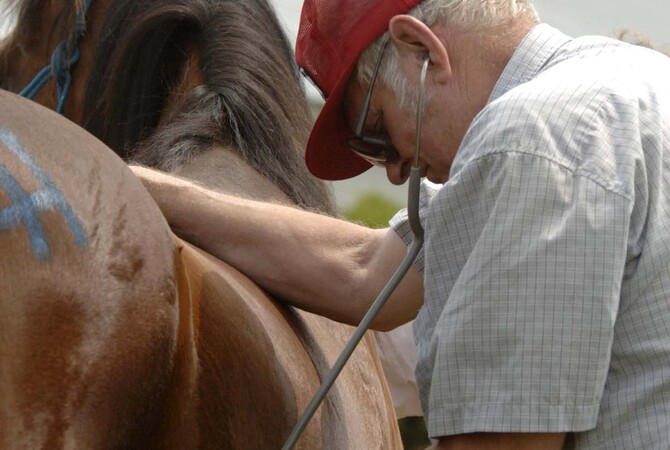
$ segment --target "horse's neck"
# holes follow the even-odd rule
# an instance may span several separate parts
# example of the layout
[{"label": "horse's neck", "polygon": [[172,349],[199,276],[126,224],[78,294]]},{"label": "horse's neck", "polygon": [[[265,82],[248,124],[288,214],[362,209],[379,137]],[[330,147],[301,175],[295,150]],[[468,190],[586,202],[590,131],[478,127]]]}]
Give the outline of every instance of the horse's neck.
[{"label": "horse's neck", "polygon": [[194,181],[208,188],[240,197],[269,202],[287,204],[292,204],[291,200],[276,186],[250,166],[235,150],[215,145],[196,156],[190,161],[176,170],[175,174]]},{"label": "horse's neck", "polygon": [[[57,17],[63,7],[60,2],[42,2],[39,13],[34,12],[37,16],[33,26],[30,26],[20,34],[17,27],[5,41],[3,46],[0,50],[0,59],[2,63],[0,77],[0,88],[14,92],[20,92],[30,81],[49,61],[55,43],[65,39],[67,30],[54,29],[53,17]],[[55,109],[54,92],[53,86],[49,84],[37,94],[34,100],[52,109]],[[50,37],[48,36],[54,30]]]}]

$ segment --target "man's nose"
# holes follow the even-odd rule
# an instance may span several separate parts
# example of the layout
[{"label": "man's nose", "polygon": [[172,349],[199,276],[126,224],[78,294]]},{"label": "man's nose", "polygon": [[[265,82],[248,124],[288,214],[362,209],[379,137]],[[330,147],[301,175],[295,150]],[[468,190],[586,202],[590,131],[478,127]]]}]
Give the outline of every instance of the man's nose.
[{"label": "man's nose", "polygon": [[387,162],[386,166],[387,176],[390,182],[395,185],[402,185],[407,179],[409,177],[411,166],[410,162],[401,158],[399,158],[392,162]]}]

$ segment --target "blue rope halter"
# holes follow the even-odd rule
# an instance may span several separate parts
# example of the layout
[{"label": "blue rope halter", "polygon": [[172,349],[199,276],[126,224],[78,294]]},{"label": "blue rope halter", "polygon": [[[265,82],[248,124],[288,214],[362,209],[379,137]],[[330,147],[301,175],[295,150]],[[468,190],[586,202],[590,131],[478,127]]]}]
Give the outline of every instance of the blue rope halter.
[{"label": "blue rope halter", "polygon": [[70,52],[68,48],[68,39],[64,40],[57,45],[51,57],[51,63],[42,69],[24,89],[19,92],[19,95],[32,100],[35,96],[46,84],[49,80],[53,78],[56,84],[57,92],[57,112],[63,114],[66,99],[70,89],[72,81],[72,77],[69,69],[78,62],[80,55],[78,42],[85,32],[86,26],[86,15],[93,0],[86,0],[85,6],[82,12],[77,15],[74,33],[74,45]]}]

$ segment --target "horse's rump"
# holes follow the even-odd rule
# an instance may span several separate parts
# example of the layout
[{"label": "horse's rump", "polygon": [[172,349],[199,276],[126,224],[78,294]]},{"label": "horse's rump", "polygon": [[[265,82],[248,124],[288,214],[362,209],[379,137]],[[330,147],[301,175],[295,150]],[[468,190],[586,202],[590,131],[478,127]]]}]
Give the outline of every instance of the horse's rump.
[{"label": "horse's rump", "polygon": [[164,406],[176,352],[177,300],[174,272],[175,245],[166,223],[145,190],[120,160],[92,136],[48,110],[0,90],[0,312],[0,448],[57,448],[75,445],[82,449],[121,446],[128,442],[150,443],[146,430],[161,431]]}]

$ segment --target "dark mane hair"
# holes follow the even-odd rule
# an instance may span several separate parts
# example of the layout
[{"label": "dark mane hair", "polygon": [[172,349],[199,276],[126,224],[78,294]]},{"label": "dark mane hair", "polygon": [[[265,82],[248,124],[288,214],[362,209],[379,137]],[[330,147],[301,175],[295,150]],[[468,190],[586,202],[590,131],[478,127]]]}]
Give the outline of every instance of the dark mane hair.
[{"label": "dark mane hair", "polygon": [[[123,158],[168,171],[175,169],[212,144],[233,145],[250,165],[276,185],[299,206],[334,213],[334,206],[327,186],[309,174],[303,161],[303,150],[310,126],[308,106],[290,44],[268,0],[113,0],[108,8],[95,52],[85,96],[83,115],[85,128],[104,142]],[[167,104],[170,95],[182,80],[190,52],[197,48],[204,82],[182,98],[177,106]],[[15,30],[15,39],[27,39],[33,33],[43,2],[39,0],[8,0],[17,6],[21,26]],[[71,25],[85,0],[66,0],[58,26]],[[170,115],[163,114],[170,105]]]}]

